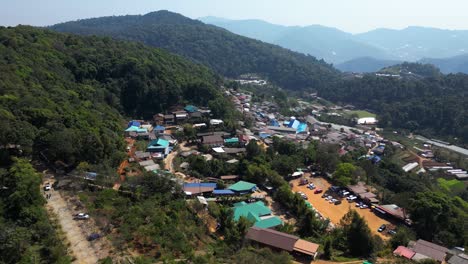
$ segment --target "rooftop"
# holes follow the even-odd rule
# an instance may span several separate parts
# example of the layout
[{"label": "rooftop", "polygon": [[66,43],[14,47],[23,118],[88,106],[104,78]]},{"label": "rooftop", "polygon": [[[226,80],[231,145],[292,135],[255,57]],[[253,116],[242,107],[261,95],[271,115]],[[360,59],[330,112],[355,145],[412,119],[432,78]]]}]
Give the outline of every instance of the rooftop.
[{"label": "rooftop", "polygon": [[236,183],[230,186],[229,185],[229,189],[237,192],[248,191],[250,191],[256,187],[256,184],[244,181],[240,181]]}]

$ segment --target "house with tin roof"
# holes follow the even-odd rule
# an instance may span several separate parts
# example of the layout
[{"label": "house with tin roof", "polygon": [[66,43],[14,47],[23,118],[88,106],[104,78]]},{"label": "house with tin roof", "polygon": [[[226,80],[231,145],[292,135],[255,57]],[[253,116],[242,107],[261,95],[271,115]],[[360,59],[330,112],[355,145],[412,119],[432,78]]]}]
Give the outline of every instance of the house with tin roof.
[{"label": "house with tin roof", "polygon": [[256,184],[244,181],[240,181],[236,183],[228,187],[230,188],[227,188],[237,193],[238,194],[245,194],[253,192],[257,187]]},{"label": "house with tin roof", "polygon": [[154,153],[160,153],[164,155],[168,155],[170,153],[169,142],[169,141],[162,139],[159,138],[150,142],[147,148],[147,152]]},{"label": "house with tin roof", "polygon": [[268,246],[275,249],[279,250],[283,250],[293,254],[294,255],[299,255],[309,257],[314,260],[318,253],[319,245],[299,238],[299,237],[285,233],[270,229],[266,229],[253,226],[248,231],[245,237],[247,239],[255,242],[262,245]]},{"label": "house with tin roof", "polygon": [[283,224],[280,218],[271,214],[271,210],[261,201],[253,203],[249,203],[241,202],[234,204],[233,211],[234,209],[234,220],[237,221],[242,217],[244,217],[250,221],[254,223],[254,226],[262,228],[272,228]]}]

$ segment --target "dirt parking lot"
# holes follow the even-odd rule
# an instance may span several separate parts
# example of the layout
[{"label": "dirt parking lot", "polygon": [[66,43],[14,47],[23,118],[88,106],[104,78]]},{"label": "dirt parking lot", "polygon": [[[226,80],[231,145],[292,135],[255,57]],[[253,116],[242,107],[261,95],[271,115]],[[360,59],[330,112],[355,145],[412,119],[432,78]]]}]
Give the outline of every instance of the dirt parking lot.
[{"label": "dirt parking lot", "polygon": [[[357,204],[348,202],[346,199],[342,199],[342,203],[338,205],[331,204],[323,198],[321,198],[323,193],[319,194],[314,194],[314,190],[307,189],[307,185],[298,186],[299,180],[294,180],[290,182],[293,183],[293,191],[298,192],[300,191],[306,194],[308,198],[308,200],[313,206],[323,217],[328,218],[333,224],[338,225],[342,217],[351,209],[355,209],[367,222],[369,227],[374,234],[377,234],[384,239],[389,239],[389,237],[377,232],[377,229],[383,224],[389,225],[390,223],[374,214],[370,209],[361,209],[354,206]],[[324,193],[331,185],[329,182],[322,178],[309,178],[309,183],[313,183],[319,188],[323,189]]]}]

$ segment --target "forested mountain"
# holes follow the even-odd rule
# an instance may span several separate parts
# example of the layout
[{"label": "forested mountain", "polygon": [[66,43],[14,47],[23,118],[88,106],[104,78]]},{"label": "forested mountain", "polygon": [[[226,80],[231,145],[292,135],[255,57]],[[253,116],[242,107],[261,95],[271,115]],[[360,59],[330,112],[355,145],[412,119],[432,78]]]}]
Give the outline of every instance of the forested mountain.
[{"label": "forested mountain", "polygon": [[360,41],[356,40],[352,34],[333,28],[318,25],[314,25],[302,27],[298,26],[285,26],[272,24],[261,20],[231,20],[213,17],[204,17],[199,19],[206,23],[215,25],[226,29],[234,33],[278,45],[299,52],[311,55],[324,60],[330,63],[338,64],[353,59],[361,57],[374,57],[382,59],[386,58],[389,59],[392,57],[383,50]]},{"label": "forested mountain", "polygon": [[440,136],[452,141],[466,144],[468,140],[468,122],[468,112],[466,108],[468,101],[468,76],[463,74],[450,75],[424,78],[405,78],[379,77],[372,74],[368,74],[361,78],[356,78],[342,81],[331,89],[321,90],[320,95],[330,100],[337,102],[351,103],[359,107],[371,109],[379,114],[380,122],[382,126],[407,129],[421,133]]},{"label": "forested mountain", "polygon": [[62,32],[67,32],[86,35],[101,35],[110,36],[118,39],[138,41],[148,45],[163,48],[208,66],[224,76],[235,77],[245,73],[257,73],[267,78],[271,81],[286,88],[299,89],[324,87],[337,75],[337,71],[329,65],[313,57],[290,51],[280,47],[237,35],[215,26],[205,24],[199,21],[190,19],[178,14],[167,11],[159,11],[143,15],[108,17],[82,20],[55,25],[51,29]]},{"label": "forested mountain", "polygon": [[51,161],[61,160],[72,165],[79,161],[94,163],[106,161],[110,163],[120,162],[123,148],[121,114],[133,117],[150,117],[155,113],[167,110],[170,106],[188,101],[198,104],[207,104],[211,99],[222,98],[216,87],[217,77],[209,70],[166,52],[136,43],[119,42],[100,37],[84,37],[61,34],[46,30],[21,26],[22,27],[0,29],[0,115],[2,119],[0,133],[1,154],[5,155],[6,149],[19,145],[24,154],[43,154]]},{"label": "forested mountain", "polygon": [[[359,58],[348,61],[343,63],[335,66],[340,70],[347,72],[376,72],[383,68],[402,63],[401,61],[391,60],[384,60],[373,58],[368,57],[364,58]],[[419,63],[426,64],[431,64],[439,68],[441,72],[445,74],[454,73],[463,73],[468,74],[468,55],[460,55],[453,57],[436,59],[434,58],[425,58],[418,61]]]},{"label": "forested mountain", "polygon": [[[384,78],[367,77],[362,79],[340,80],[340,75],[330,66],[311,57],[292,52],[279,47],[236,35],[225,30],[166,11],[159,11],[140,16],[106,17],[69,22],[52,26],[53,30],[89,35],[95,34],[109,36],[120,39],[133,40],[164,48],[211,67],[221,74],[230,77],[235,77],[240,74],[250,72],[260,73],[285,89],[296,91],[318,91],[320,96],[333,101],[355,104],[360,107],[371,109],[383,116],[383,125],[399,128],[407,128],[419,132],[448,138],[457,137],[459,142],[468,142],[463,131],[466,127],[466,112],[463,107],[466,103],[466,84],[468,77],[464,75],[440,76],[434,81],[430,79],[422,80],[407,78],[400,80],[388,80]],[[416,114],[413,109],[408,109],[416,105],[423,114]]]},{"label": "forested mountain", "polygon": [[363,73],[376,72],[383,68],[387,67],[401,63],[400,61],[394,60],[388,60],[378,59],[371,57],[361,57],[359,58],[353,59],[340,64],[336,65],[336,68],[344,72],[350,72]]},{"label": "forested mountain", "polygon": [[422,63],[427,63],[432,64],[440,68],[441,72],[446,73],[444,74],[453,73],[463,73],[468,74],[468,54],[464,55],[461,55],[453,57],[447,58],[436,59],[432,58],[425,58],[419,61]]},{"label": "forested mountain", "polygon": [[378,72],[381,73],[386,73],[400,75],[408,77],[431,78],[438,78],[442,77],[442,73],[438,68],[431,64],[414,63],[402,62],[404,63],[394,65],[380,69]]},{"label": "forested mountain", "polygon": [[446,30],[434,28],[420,27],[413,26],[401,30],[385,29],[378,29],[368,32],[356,35],[356,39],[385,50],[400,60],[411,61],[416,61],[423,58],[442,58],[456,56],[468,53],[468,30]]}]

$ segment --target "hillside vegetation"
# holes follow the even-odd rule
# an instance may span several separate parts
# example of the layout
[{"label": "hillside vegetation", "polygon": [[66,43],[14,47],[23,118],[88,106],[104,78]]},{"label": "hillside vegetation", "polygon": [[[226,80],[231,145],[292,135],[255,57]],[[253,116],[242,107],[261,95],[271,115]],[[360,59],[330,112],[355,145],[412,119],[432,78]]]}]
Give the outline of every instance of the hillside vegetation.
[{"label": "hillside vegetation", "polygon": [[217,80],[214,74],[205,68],[194,64],[164,51],[146,47],[140,44],[114,41],[108,38],[96,37],[82,37],[55,33],[50,31],[30,27],[0,28],[0,115],[2,119],[0,133],[0,144],[4,158],[14,150],[12,145],[19,145],[23,154],[42,154],[51,161],[61,160],[71,165],[81,161],[93,163],[104,161],[114,164],[122,159],[121,152],[124,148],[121,133],[123,124],[121,115],[150,118],[154,113],[167,110],[171,106],[189,101],[200,105],[207,104],[210,100],[222,98],[216,88]]},{"label": "hillside vegetation", "polygon": [[429,135],[442,137],[453,142],[458,142],[464,144],[468,143],[468,122],[468,114],[466,110],[468,87],[468,76],[462,74],[441,76],[437,78],[404,78],[378,77],[370,73],[362,78],[355,78],[342,81],[332,89],[325,89],[320,92],[321,96],[335,102],[351,103],[360,108],[373,110],[377,113],[381,125],[385,127],[401,128]]},{"label": "hillside vegetation", "polygon": [[210,67],[220,74],[230,77],[235,77],[247,73],[256,73],[262,75],[271,81],[286,88],[299,89],[324,87],[338,73],[329,65],[313,57],[294,52],[280,47],[237,35],[220,28],[202,23],[168,11],[159,11],[143,15],[108,17],[82,20],[60,24],[51,27],[52,30],[88,35],[102,35],[109,36],[119,39],[138,41],[148,45],[163,48],[196,61]]}]

